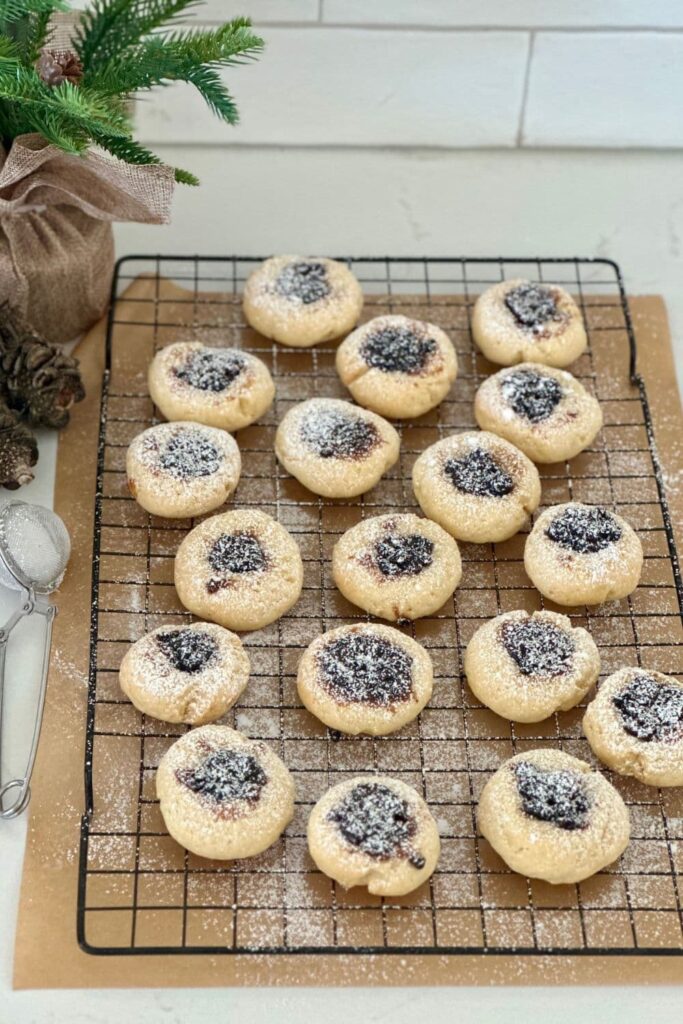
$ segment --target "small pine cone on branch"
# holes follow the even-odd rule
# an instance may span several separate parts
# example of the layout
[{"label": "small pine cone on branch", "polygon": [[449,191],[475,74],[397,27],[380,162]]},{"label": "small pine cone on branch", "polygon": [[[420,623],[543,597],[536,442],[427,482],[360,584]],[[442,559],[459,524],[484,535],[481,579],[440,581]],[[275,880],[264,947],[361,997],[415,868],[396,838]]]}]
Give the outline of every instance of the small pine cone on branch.
[{"label": "small pine cone on branch", "polygon": [[9,408],[25,415],[32,425],[61,428],[69,421],[69,408],[75,403],[82,400],[85,394],[78,367],[78,361],[57,347],[30,333],[25,333],[12,321],[6,307],[0,309],[0,378],[5,400]]},{"label": "small pine cone on branch", "polygon": [[31,481],[34,476],[32,469],[38,461],[38,449],[36,440],[30,429],[18,420],[15,414],[0,402],[0,486],[13,490]]},{"label": "small pine cone on branch", "polygon": [[77,55],[71,51],[58,51],[45,48],[40,51],[40,56],[35,66],[40,78],[50,87],[56,87],[67,81],[74,85],[78,83],[83,75],[83,66]]}]

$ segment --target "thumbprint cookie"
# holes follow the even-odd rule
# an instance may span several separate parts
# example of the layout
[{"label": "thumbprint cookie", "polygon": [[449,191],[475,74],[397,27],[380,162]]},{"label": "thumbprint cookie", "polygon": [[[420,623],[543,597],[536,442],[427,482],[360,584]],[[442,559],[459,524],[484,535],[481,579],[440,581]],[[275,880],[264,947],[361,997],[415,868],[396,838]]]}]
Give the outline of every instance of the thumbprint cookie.
[{"label": "thumbprint cookie", "polygon": [[527,362],[535,362],[557,367],[565,367],[577,359],[587,348],[587,338],[580,310],[568,292],[556,285],[548,285],[517,279],[499,283],[489,288],[479,296],[474,306],[472,318],[472,332],[474,340],[484,356],[492,362],[506,366]]},{"label": "thumbprint cookie", "polygon": [[346,599],[373,615],[389,620],[414,619],[434,613],[451,597],[461,579],[461,558],[456,542],[438,524],[410,513],[402,514],[397,513],[374,517],[364,520],[344,533],[333,549],[332,568],[334,582]]},{"label": "thumbprint cookie", "polygon": [[587,763],[556,749],[544,748],[526,751],[505,762],[484,786],[479,803],[478,820],[481,833],[511,869],[523,875],[556,884],[575,883],[587,878],[616,860],[625,850],[630,838],[629,812],[621,796],[608,780]]},{"label": "thumbprint cookie", "polygon": [[458,540],[479,543],[503,541],[517,533],[526,523],[540,502],[541,486],[538,471],[532,462],[513,445],[491,433],[480,431],[468,431],[449,436],[427,448],[418,458],[413,468],[413,489],[418,502],[426,515],[438,523]]},{"label": "thumbprint cookie", "polygon": [[646,784],[663,787],[683,785],[683,682],[653,670],[638,668],[623,668],[610,676],[601,683],[596,697],[589,705],[583,720],[583,729],[593,751],[607,766],[620,774],[631,776]]},{"label": "thumbprint cookie", "polygon": [[273,402],[275,390],[269,370],[261,360],[252,354],[237,349],[209,347],[199,342],[180,341],[161,349],[151,362],[148,373],[148,384],[151,397],[165,418],[169,420],[190,420],[231,431],[239,430],[261,417]]},{"label": "thumbprint cookie", "polygon": [[501,370],[485,380],[476,392],[474,408],[477,422],[482,429],[490,431],[514,444],[535,463],[555,463],[573,458],[593,442],[603,423],[602,413],[598,402],[573,375],[566,371],[531,363],[524,363],[514,367]]},{"label": "thumbprint cookie", "polygon": [[233,437],[225,431],[190,422],[160,424],[147,429],[133,439],[127,451],[126,466],[128,489],[137,502],[149,513],[167,518],[179,518],[196,516],[215,510],[234,492],[240,477],[241,461],[239,449]]},{"label": "thumbprint cookie", "polygon": [[416,718],[431,696],[433,683],[433,670],[430,657],[423,647],[410,637],[391,627],[373,624],[356,624],[333,629],[316,638],[303,654],[298,667],[297,684],[299,695],[306,708],[329,728],[350,734],[384,735],[395,731]]},{"label": "thumbprint cookie", "polygon": [[501,716],[512,721],[527,723],[542,721],[558,710],[567,710],[579,703],[597,680],[600,670],[599,652],[589,633],[584,628],[573,628],[568,616],[548,611],[537,611],[530,615],[525,611],[513,611],[499,616],[485,623],[475,632],[466,649],[464,667],[470,689],[481,702]]},{"label": "thumbprint cookie", "polygon": [[418,417],[438,405],[446,396],[457,375],[457,359],[455,350],[446,333],[436,325],[399,315],[388,315],[374,318],[351,333],[337,350],[336,363],[339,376],[357,402],[382,415],[397,419],[408,419]]},{"label": "thumbprint cookie", "polygon": [[206,725],[190,731],[174,742],[161,759],[156,776],[156,787],[162,816],[169,833],[180,845],[199,856],[212,859],[229,860],[254,856],[264,851],[277,840],[293,817],[294,807],[294,783],[288,770],[280,759],[265,743],[253,740],[226,726]]},{"label": "thumbprint cookie", "polygon": [[632,528],[622,517],[603,507],[572,502],[547,508],[538,518],[525,544],[524,565],[529,578],[544,596],[561,605],[597,604],[626,597],[637,587],[642,569],[643,557],[641,542]]},{"label": "thumbprint cookie", "polygon": [[289,256],[275,256],[267,260],[251,274],[245,284],[243,302],[245,318],[250,326],[266,337],[291,347],[308,347],[342,336],[352,329],[358,320],[363,304],[362,290],[355,276],[344,264],[328,258]]},{"label": "thumbprint cookie", "polygon": [[373,413],[342,400],[326,398],[313,398],[292,407],[285,415],[276,432],[275,449],[277,457],[286,470],[314,493],[331,498],[348,498],[364,493],[376,485],[380,478],[398,460],[400,445],[399,435],[389,423]]},{"label": "thumbprint cookie", "polygon": [[240,640],[236,635],[215,624],[201,622],[183,626],[163,626],[146,635],[131,646],[122,659],[119,674],[120,687],[139,711],[166,722],[199,725],[219,719],[234,704],[247,685],[250,669],[249,660]]},{"label": "thumbprint cookie", "polygon": [[278,619],[296,603],[301,591],[303,579],[303,565],[297,544],[288,532],[270,516],[258,510],[236,510],[209,518],[194,528],[182,541],[175,558],[174,577],[179,599],[186,608],[198,617],[219,623],[227,628],[242,631],[258,629]]},{"label": "thumbprint cookie", "polygon": [[426,881],[434,871],[440,852],[440,841],[437,826],[425,802],[413,788],[397,780],[381,776],[362,776],[341,783],[328,790],[313,808],[308,823],[308,843],[311,857],[322,872],[346,888],[365,884],[370,893],[382,896],[401,896],[413,891]]}]

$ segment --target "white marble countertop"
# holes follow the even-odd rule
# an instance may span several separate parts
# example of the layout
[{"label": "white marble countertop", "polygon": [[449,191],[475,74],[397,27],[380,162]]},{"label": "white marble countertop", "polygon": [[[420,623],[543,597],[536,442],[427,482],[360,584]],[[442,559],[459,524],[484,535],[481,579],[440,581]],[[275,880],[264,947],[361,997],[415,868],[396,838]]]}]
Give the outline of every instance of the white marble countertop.
[{"label": "white marble countertop", "polygon": [[[629,292],[664,292],[671,315],[680,376],[683,356],[678,337],[683,331],[683,302],[678,285],[683,269],[679,238],[683,230],[683,179],[680,154],[648,154],[498,154],[492,167],[491,154],[321,153],[272,152],[272,160],[243,149],[231,155],[230,189],[245,197],[239,204],[218,201],[210,219],[198,218],[199,199],[188,191],[179,193],[173,225],[158,229],[128,224],[117,229],[118,252],[228,253],[320,250],[323,236],[325,252],[465,255],[608,255],[621,262]],[[330,1024],[357,1016],[368,1022],[400,1024],[431,1013],[458,1020],[526,1022],[530,1015],[562,1024],[579,1019],[624,1024],[655,1015],[671,1020],[683,1018],[682,988],[353,989],[334,992],[324,989],[11,992],[11,968],[14,927],[26,826],[26,818],[0,824],[0,854],[4,873],[0,893],[0,1024],[112,1024],[121,1020],[151,1024],[222,1022],[291,1022],[320,1014]],[[44,433],[40,439],[40,460],[36,480],[19,494],[22,499],[52,504],[55,435]],[[208,197],[220,196],[225,155],[198,149],[190,162],[203,178]],[[320,184],[334,161],[336,192]],[[262,171],[266,162],[282,187],[274,191]],[[29,704],[23,689],[13,702],[18,713]],[[22,659],[31,646],[27,639],[17,654]],[[561,216],[553,203],[563,195]],[[349,217],[339,217],[341,207],[350,210]],[[518,215],[526,206],[532,212],[525,218]],[[8,607],[2,598],[0,618]]]}]

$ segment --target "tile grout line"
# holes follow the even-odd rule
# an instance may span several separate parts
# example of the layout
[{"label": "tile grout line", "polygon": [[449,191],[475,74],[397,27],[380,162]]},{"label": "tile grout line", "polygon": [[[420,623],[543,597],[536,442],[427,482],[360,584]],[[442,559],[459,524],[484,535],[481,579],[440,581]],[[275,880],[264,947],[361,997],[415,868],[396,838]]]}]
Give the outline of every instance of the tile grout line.
[{"label": "tile grout line", "polygon": [[524,132],[529,92],[532,65],[535,47],[536,31],[531,31],[529,35],[527,56],[524,75],[520,107],[518,121],[518,127],[515,139],[515,144],[516,148],[522,148],[524,145]]}]

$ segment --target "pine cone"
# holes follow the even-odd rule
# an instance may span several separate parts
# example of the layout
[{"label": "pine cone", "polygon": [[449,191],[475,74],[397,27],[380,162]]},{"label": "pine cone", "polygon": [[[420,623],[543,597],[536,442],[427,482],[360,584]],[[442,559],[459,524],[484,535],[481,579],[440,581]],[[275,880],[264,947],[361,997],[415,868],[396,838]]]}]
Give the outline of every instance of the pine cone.
[{"label": "pine cone", "polygon": [[0,486],[13,490],[31,481],[34,476],[32,469],[38,459],[38,449],[36,440],[29,428],[20,422],[14,414],[0,402]]},{"label": "pine cone", "polygon": [[36,69],[41,79],[50,87],[56,87],[67,81],[75,85],[79,82],[83,75],[83,66],[77,55],[72,51],[59,51],[43,48],[40,53],[40,57],[36,63]]},{"label": "pine cone", "polygon": [[61,428],[69,421],[69,408],[75,403],[82,400],[85,394],[78,367],[78,361],[57,347],[30,333],[25,333],[11,320],[6,306],[0,308],[0,379],[4,393],[4,400],[9,408],[27,416],[32,425]]}]

